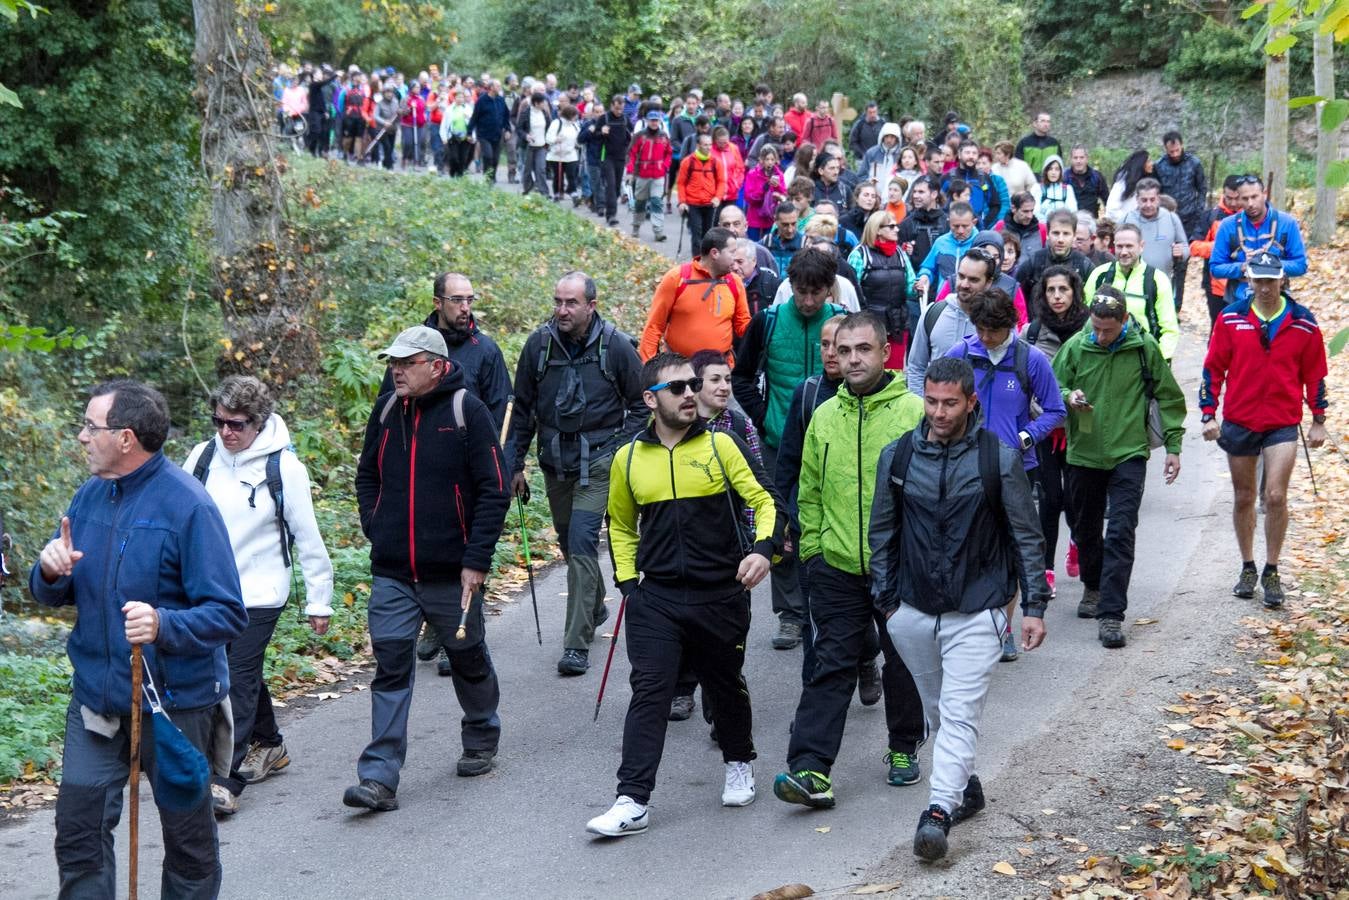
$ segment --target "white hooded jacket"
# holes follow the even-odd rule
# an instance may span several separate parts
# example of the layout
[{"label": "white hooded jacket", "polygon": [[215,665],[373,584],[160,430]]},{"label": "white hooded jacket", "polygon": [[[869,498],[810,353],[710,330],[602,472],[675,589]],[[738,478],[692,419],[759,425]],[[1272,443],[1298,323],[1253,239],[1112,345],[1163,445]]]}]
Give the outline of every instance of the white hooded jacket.
[{"label": "white hooded jacket", "polygon": [[[266,458],[272,451],[281,450],[280,469],[284,493],[285,519],[295,539],[293,562],[302,569],[306,590],[306,616],[327,617],[332,616],[333,568],[315,519],[308,473],[291,448],[289,430],[280,415],[272,414],[250,447],[234,455],[217,438],[204,486],[216,504],[226,524],[239,575],[246,608],[277,608],[286,605],[291,588],[291,571],[284,564],[274,502],[266,483]],[[195,445],[182,467],[191,474],[206,443]]]}]

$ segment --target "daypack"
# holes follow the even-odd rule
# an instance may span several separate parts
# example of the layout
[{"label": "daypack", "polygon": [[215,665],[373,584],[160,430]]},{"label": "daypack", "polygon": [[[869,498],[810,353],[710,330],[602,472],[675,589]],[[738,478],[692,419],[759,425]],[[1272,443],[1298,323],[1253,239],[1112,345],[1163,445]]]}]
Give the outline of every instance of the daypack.
[{"label": "daypack", "polygon": [[708,286],[704,291],[700,299],[705,301],[716,289],[718,284],[726,284],[730,289],[734,300],[738,302],[741,297],[740,289],[731,273],[719,278],[693,278],[692,262],[686,262],[680,267],[674,302],[677,303],[687,286],[704,284]]},{"label": "daypack", "polygon": [[[266,485],[275,505],[275,516],[279,533],[284,566],[289,569],[292,564],[292,555],[295,539],[285,520],[284,489],[280,469],[280,460],[284,448],[269,453],[266,459],[265,470]],[[193,476],[204,485],[207,481],[210,464],[215,454],[216,442],[213,437],[206,441],[205,446],[194,467]]]},{"label": "daypack", "polygon": [[551,349],[553,342],[553,336],[546,326],[542,329],[545,333],[538,356],[535,373],[536,382],[541,381],[547,369],[551,367],[566,366],[575,367],[585,363],[598,362],[601,373],[611,384],[617,387],[617,378],[608,366],[608,348],[618,330],[613,323],[604,321],[597,345],[596,355],[587,354],[574,359],[561,359],[555,360],[551,358]]},{"label": "daypack", "polygon": [[[597,435],[597,431],[586,432],[582,428],[588,401],[585,391],[585,383],[578,370],[581,366],[595,363],[606,381],[621,395],[621,389],[608,363],[610,346],[616,335],[632,341],[616,329],[612,322],[604,321],[593,350],[589,349],[579,357],[554,358],[551,353],[553,334],[544,326],[545,336],[538,355],[535,373],[536,384],[540,383],[549,368],[563,368],[562,382],[555,396],[556,424],[540,425],[553,431],[549,444],[553,459],[560,467],[561,459],[561,438],[563,434],[579,436],[580,450],[580,485],[589,486],[589,468],[591,437]],[[597,446],[611,439],[621,429],[614,429],[611,435],[598,442]]]},{"label": "daypack", "polygon": [[818,399],[824,376],[822,372],[808,377],[803,383],[804,385],[800,410],[800,423],[802,435],[806,433],[814,411],[819,405]]},{"label": "daypack", "polygon": [[[1143,290],[1145,302],[1145,314],[1149,331],[1155,339],[1161,340],[1161,328],[1156,309],[1157,295],[1156,269],[1145,263],[1144,268]],[[1112,262],[1095,284],[1098,289],[1102,285],[1112,285],[1117,272],[1117,262]]]},{"label": "daypack", "polygon": [[[1002,445],[997,436],[981,427],[976,438],[978,445],[978,464],[986,504],[1005,528],[1009,527],[1003,503],[999,456]],[[896,534],[902,529],[904,489],[919,429],[916,427],[898,440],[891,464],[890,482],[897,489],[896,510]]]},{"label": "daypack", "polygon": [[[1028,373],[1028,364],[1030,345],[1026,340],[1018,338],[1014,340],[1013,349],[1013,357],[1015,374],[1023,393],[1031,404],[1035,404]],[[997,371],[997,367],[988,357],[968,356],[968,344],[962,342],[957,345],[963,348],[962,357],[967,359],[975,370]]]}]

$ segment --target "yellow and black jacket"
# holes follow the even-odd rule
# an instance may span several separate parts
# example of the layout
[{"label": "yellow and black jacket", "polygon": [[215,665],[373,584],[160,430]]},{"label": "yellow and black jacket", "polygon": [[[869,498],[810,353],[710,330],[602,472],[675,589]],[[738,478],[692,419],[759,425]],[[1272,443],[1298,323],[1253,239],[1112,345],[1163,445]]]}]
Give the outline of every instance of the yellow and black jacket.
[{"label": "yellow and black jacket", "polygon": [[[615,453],[611,468],[608,504],[610,545],[618,587],[627,597],[642,575],[647,583],[712,600],[744,591],[735,578],[742,558],[752,551],[772,559],[780,547],[786,520],[781,505],[758,478],[745,444],[730,433],[709,431],[697,421],[674,449],[667,449],[655,435],[651,424]],[[745,503],[756,512],[752,547],[743,546],[739,514]]]}]

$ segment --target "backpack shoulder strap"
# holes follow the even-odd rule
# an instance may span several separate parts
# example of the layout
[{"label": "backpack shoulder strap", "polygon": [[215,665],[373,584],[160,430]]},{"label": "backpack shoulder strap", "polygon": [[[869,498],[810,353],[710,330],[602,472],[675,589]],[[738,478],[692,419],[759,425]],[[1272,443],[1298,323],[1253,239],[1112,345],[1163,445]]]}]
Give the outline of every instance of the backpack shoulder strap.
[{"label": "backpack shoulder strap", "polygon": [[1031,385],[1028,370],[1028,365],[1030,345],[1022,339],[1015,339],[1013,347],[1013,357],[1016,376],[1028,403],[1033,399]]},{"label": "backpack shoulder strap", "polygon": [[292,552],[294,537],[288,526],[285,517],[284,486],[282,481],[280,465],[282,448],[268,454],[265,465],[266,485],[275,505],[275,515],[280,536],[283,561],[286,568],[290,568],[292,564]]},{"label": "backpack shoulder strap", "polygon": [[930,343],[935,326],[944,308],[945,300],[941,300],[933,303],[926,312],[923,322],[923,328]]},{"label": "backpack shoulder strap", "polygon": [[1150,404],[1155,398],[1155,382],[1147,361],[1146,346],[1146,342],[1143,345],[1137,348],[1137,352],[1139,360],[1146,401]]},{"label": "backpack shoulder strap", "polygon": [[[465,399],[467,392],[466,388],[460,387],[454,393],[452,399],[452,411],[456,429],[462,433],[466,433],[466,420],[464,411]],[[464,434],[465,439],[468,437]]]},{"label": "backpack shoulder strap", "polygon": [[197,460],[192,475],[200,482],[204,485],[206,482],[210,465],[215,453],[215,441],[212,436],[207,442]]},{"label": "backpack shoulder strap", "polygon": [[1024,335],[1023,339],[1027,344],[1032,346],[1036,345],[1042,326],[1041,320],[1037,319],[1029,324]]},{"label": "backpack shoulder strap", "polygon": [[547,363],[551,352],[552,338],[551,333],[548,332],[545,325],[537,330],[541,333],[541,338],[536,369],[535,374],[536,382],[541,380],[547,368]]},{"label": "backpack shoulder strap", "polygon": [[979,467],[985,500],[990,510],[1005,524],[1006,519],[1002,501],[1002,491],[999,456],[1002,442],[988,429],[981,429],[978,438]]},{"label": "backpack shoulder strap", "polygon": [[800,424],[803,437],[807,430],[814,411],[819,394],[823,377],[822,373],[808,377],[804,383],[800,413]]},{"label": "backpack shoulder strap", "polygon": [[625,483],[631,498],[640,515],[643,506],[638,502],[632,487],[631,472],[634,453],[638,440],[634,438],[628,442],[625,469]]},{"label": "backpack shoulder strap", "polygon": [[384,405],[379,414],[378,419],[382,427],[387,417],[396,405],[398,400],[396,392],[391,392],[388,400]]},{"label": "backpack shoulder strap", "polygon": [[1156,338],[1160,339],[1161,329],[1159,318],[1156,307],[1157,301],[1157,272],[1155,268],[1145,263],[1143,283],[1143,288],[1145,300],[1145,315],[1150,333]]}]

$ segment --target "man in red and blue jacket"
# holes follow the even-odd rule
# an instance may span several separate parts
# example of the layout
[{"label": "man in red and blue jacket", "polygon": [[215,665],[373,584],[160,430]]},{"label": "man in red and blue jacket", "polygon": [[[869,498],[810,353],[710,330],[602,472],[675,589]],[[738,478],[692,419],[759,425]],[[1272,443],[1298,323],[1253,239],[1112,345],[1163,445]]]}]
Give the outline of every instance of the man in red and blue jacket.
[{"label": "man in red and blue jacket", "polygon": [[[1306,441],[1313,448],[1325,443],[1326,386],[1327,363],[1323,337],[1311,312],[1282,292],[1283,265],[1273,253],[1254,254],[1247,268],[1249,296],[1224,308],[1214,327],[1203,369],[1199,394],[1205,440],[1217,440],[1228,456],[1235,497],[1233,518],[1244,566],[1232,593],[1239,598],[1252,599],[1257,581],[1253,544],[1256,518],[1257,460],[1263,456],[1265,467],[1264,501],[1265,511],[1266,564],[1259,578],[1265,607],[1276,608],[1284,601],[1277,565],[1288,522],[1286,491],[1294,465],[1304,400],[1314,416]],[[1225,381],[1227,389],[1221,425],[1215,417]]]},{"label": "man in red and blue jacket", "polygon": [[1290,278],[1304,275],[1307,270],[1306,252],[1298,223],[1290,214],[1276,210],[1268,202],[1263,182],[1257,175],[1250,174],[1239,177],[1237,190],[1241,211],[1221,222],[1215,235],[1210,260],[1211,278],[1227,279],[1227,301],[1246,299],[1250,295],[1245,279],[1245,264],[1259,253],[1270,253],[1281,262],[1283,275]]}]

